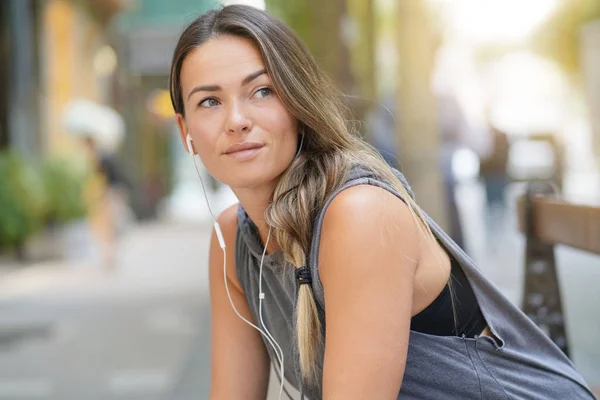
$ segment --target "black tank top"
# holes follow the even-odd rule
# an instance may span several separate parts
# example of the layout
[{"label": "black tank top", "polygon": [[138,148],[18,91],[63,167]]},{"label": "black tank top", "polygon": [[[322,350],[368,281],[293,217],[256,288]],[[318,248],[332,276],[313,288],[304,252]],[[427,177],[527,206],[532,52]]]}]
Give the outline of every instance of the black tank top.
[{"label": "black tank top", "polygon": [[[451,257],[451,285],[446,284],[443,290],[431,304],[411,319],[411,330],[423,333],[440,336],[463,336],[471,338],[481,333],[487,325],[471,286],[462,269],[455,260]],[[455,325],[450,287],[454,294],[454,304],[457,320]]]}]

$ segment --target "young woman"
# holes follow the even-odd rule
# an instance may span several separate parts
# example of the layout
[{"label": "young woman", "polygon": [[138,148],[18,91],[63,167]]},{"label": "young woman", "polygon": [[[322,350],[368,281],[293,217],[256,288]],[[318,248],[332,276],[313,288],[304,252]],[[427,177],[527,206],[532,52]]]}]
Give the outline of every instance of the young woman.
[{"label": "young woman", "polygon": [[339,101],[340,97],[295,34],[281,22],[258,9],[242,6],[229,6],[200,16],[183,31],[175,50],[170,77],[171,96],[184,146],[193,154],[198,154],[209,173],[232,189],[241,203],[220,214],[210,249],[210,277],[212,317],[211,399],[265,399],[271,362],[286,380],[312,399],[593,399],[583,379],[559,349],[485,278],[458,246],[418,207],[402,175],[388,166],[376,152],[351,132]]}]

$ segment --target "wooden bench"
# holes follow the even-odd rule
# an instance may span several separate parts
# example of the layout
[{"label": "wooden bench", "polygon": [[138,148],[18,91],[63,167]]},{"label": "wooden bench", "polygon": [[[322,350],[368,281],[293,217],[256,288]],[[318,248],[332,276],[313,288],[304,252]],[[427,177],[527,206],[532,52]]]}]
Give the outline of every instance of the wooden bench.
[{"label": "wooden bench", "polygon": [[[519,201],[519,227],[526,237],[525,268],[522,309],[569,357],[569,347],[566,330],[559,284],[556,269],[555,245],[564,245],[600,255],[600,207],[574,204],[560,200],[554,187],[550,184],[542,182],[531,182],[526,193]],[[599,387],[595,393],[600,394]]]}]

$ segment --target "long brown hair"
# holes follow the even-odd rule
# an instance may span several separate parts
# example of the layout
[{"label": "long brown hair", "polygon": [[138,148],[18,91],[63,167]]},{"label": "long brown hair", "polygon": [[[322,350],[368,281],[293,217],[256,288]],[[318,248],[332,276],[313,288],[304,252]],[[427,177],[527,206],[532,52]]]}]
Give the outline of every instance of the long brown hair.
[{"label": "long brown hair", "polygon": [[[282,102],[297,119],[304,138],[301,152],[282,175],[274,192],[272,201],[265,212],[265,219],[272,228],[275,240],[284,253],[286,261],[298,268],[306,265],[312,238],[313,221],[327,199],[344,181],[353,165],[361,165],[391,185],[401,193],[415,217],[423,223],[418,225],[427,233],[431,232],[418,208],[407,191],[377,151],[353,133],[341,95],[330,81],[319,69],[314,59],[294,32],[279,20],[262,11],[248,6],[232,5],[205,14],[193,21],[183,32],[175,48],[170,75],[170,91],[172,103],[176,113],[185,114],[181,91],[180,74],[183,62],[189,52],[211,39],[225,34],[252,40],[260,49],[266,69]],[[310,381],[317,376],[317,357],[323,344],[321,326],[314,297],[310,285],[300,285],[296,310],[296,331],[301,371],[304,378]]]}]

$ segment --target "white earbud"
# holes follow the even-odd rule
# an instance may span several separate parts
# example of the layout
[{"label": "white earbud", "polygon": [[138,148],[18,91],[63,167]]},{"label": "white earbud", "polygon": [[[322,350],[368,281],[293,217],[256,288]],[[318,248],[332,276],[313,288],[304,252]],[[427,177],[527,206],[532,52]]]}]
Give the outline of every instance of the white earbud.
[{"label": "white earbud", "polygon": [[188,132],[186,139],[187,149],[190,154],[193,155],[195,154],[193,148],[192,141],[193,141],[191,137]]}]

